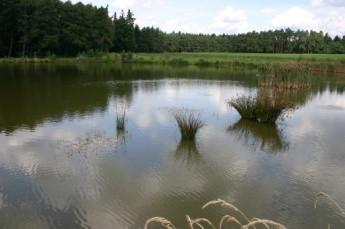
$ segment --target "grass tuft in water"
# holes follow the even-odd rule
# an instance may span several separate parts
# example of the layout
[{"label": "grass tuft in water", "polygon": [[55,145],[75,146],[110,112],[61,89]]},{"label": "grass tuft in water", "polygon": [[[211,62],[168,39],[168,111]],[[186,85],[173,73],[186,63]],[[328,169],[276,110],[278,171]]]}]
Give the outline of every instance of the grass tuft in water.
[{"label": "grass tuft in water", "polygon": [[283,104],[277,103],[273,103],[267,100],[260,101],[258,98],[250,96],[244,96],[237,98],[230,101],[229,104],[236,109],[243,119],[253,120],[262,123],[275,123],[279,117],[283,114],[284,111],[287,107]]},{"label": "grass tuft in water", "polygon": [[229,100],[229,105],[235,108],[241,116],[243,120],[244,119],[256,121],[262,123],[275,123],[279,117],[285,113],[293,108],[292,104],[288,100],[283,94],[276,90],[267,90],[262,87],[256,95],[243,96]]},{"label": "grass tuft in water", "polygon": [[201,128],[205,125],[203,121],[201,120],[200,115],[200,114],[192,110],[184,109],[177,109],[172,112],[174,117],[176,121],[181,134],[182,140],[195,140],[196,135],[200,128]]}]

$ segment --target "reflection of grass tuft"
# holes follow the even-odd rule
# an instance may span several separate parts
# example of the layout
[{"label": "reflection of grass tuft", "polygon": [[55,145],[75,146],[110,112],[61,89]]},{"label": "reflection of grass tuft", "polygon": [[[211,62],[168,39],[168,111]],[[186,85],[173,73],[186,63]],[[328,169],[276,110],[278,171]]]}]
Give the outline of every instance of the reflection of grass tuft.
[{"label": "reflection of grass tuft", "polygon": [[276,124],[264,123],[259,123],[251,120],[241,119],[236,123],[228,128],[228,130],[236,133],[241,140],[245,141],[245,143],[251,145],[255,147],[255,149],[259,148],[262,150],[268,150],[271,152],[285,151],[288,147],[288,143],[284,141],[284,139],[280,129],[278,128]]},{"label": "reflection of grass tuft", "polygon": [[200,160],[200,155],[195,141],[185,140],[181,140],[175,152],[175,156],[177,160],[178,159],[185,161],[187,164],[191,164]]}]

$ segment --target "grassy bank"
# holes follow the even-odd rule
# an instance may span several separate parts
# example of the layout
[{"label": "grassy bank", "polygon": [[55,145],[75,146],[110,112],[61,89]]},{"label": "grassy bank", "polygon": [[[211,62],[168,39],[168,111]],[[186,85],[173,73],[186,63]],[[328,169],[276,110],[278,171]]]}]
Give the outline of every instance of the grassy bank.
[{"label": "grassy bank", "polygon": [[141,53],[129,54],[109,53],[107,54],[83,55],[73,58],[48,57],[46,58],[4,58],[0,59],[0,62],[13,63],[41,63],[64,62],[75,62],[130,63],[152,64],[171,65],[186,65],[205,66],[228,67],[238,67],[245,66],[257,68],[266,71],[291,71],[291,70],[320,72],[324,71],[340,73],[345,73],[345,55],[331,54],[273,54],[251,53],[153,53]]},{"label": "grassy bank", "polygon": [[345,73],[345,55],[329,54],[273,54],[251,53],[168,53],[156,54],[138,53],[133,56],[131,62],[137,63],[158,64],[181,65],[212,66],[223,67],[230,67],[245,66],[258,68],[264,71],[278,72],[283,71],[283,72],[295,70],[300,71],[325,72]]}]

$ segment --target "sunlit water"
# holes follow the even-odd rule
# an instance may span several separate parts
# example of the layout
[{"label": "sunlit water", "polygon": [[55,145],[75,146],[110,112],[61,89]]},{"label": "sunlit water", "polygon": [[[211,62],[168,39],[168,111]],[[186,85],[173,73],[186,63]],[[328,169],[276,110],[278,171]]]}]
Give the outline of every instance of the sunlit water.
[{"label": "sunlit water", "polygon": [[[166,217],[180,227],[185,227],[185,215],[189,214],[192,218],[207,217],[215,222],[227,212],[219,208],[201,210],[201,206],[209,200],[221,198],[235,204],[250,217],[268,218],[284,224],[289,228],[303,229],[307,228],[324,229],[330,224],[334,228],[345,228],[345,217],[328,201],[322,200],[314,210],[315,195],[321,191],[328,193],[345,208],[345,107],[344,78],[319,77],[312,90],[297,97],[298,108],[276,126],[259,124],[241,120],[237,112],[229,107],[225,101],[236,96],[255,92],[258,77],[255,71],[237,71],[210,69],[139,66],[118,67],[93,64],[87,65],[0,65],[0,228],[12,229],[79,228],[105,229],[116,228],[142,228],[148,218],[155,216]],[[180,142],[180,135],[171,114],[172,109],[182,107],[198,110],[207,125],[198,132],[196,145]],[[126,129],[123,133],[116,130],[117,107],[119,103],[128,105]]]}]

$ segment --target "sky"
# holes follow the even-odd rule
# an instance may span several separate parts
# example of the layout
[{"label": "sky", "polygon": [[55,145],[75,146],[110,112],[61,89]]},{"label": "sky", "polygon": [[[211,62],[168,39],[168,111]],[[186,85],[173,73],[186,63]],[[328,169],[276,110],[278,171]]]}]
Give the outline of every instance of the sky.
[{"label": "sky", "polygon": [[259,31],[271,29],[277,29],[289,27],[293,29],[323,30],[333,36],[338,35],[345,35],[345,0],[240,0],[242,1],[234,0],[71,0],[75,2],[91,3],[98,6],[108,6],[111,15],[115,11],[131,9],[134,13],[137,20],[136,23],[140,26],[153,26],[158,27],[167,32],[178,31],[196,33],[213,33],[220,34],[224,33],[231,34],[241,33],[255,30]]}]

